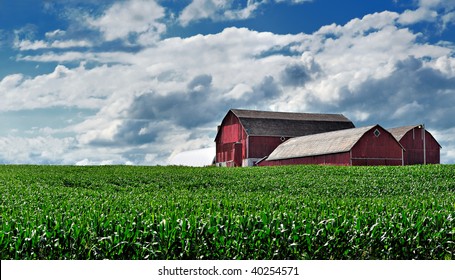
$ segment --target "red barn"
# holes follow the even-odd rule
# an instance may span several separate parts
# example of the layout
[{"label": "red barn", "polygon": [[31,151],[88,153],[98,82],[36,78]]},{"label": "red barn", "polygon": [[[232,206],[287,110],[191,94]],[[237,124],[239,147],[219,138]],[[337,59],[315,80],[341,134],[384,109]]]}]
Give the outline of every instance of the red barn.
[{"label": "red barn", "polygon": [[405,149],[404,156],[404,165],[423,164],[440,164],[440,152],[441,146],[429,132],[425,129],[424,125],[416,125],[414,126],[408,126],[393,128],[389,130]]},{"label": "red barn", "polygon": [[320,164],[343,165],[403,165],[403,148],[391,133],[378,125],[373,126],[347,129],[299,137],[290,139],[280,145],[264,160],[259,161],[257,165],[264,166],[298,164]]},{"label": "red barn", "polygon": [[294,137],[339,130],[353,128],[354,124],[344,116],[340,114],[320,114],[276,112],[230,109],[222,121],[215,138],[216,146],[216,151],[215,164],[218,166],[252,166],[259,160],[269,155],[279,145],[288,139]]}]

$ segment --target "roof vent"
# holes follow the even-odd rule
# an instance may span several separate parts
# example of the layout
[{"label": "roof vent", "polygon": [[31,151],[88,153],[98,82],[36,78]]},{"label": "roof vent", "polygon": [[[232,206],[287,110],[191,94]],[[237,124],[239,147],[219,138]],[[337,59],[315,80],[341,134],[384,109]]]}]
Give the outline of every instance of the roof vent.
[{"label": "roof vent", "polygon": [[373,132],[376,137],[379,137],[381,133],[380,132],[378,129],[374,129],[376,130]]}]

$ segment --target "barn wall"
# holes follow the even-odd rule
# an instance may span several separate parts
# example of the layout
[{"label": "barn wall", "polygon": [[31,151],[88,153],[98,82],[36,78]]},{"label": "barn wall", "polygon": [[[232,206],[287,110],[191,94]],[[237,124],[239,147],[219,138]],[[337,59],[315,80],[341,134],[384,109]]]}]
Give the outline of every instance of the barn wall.
[{"label": "barn wall", "polygon": [[235,167],[236,166],[242,166],[242,145],[243,147],[242,143],[238,142],[234,144],[234,152],[233,150],[234,155],[234,159],[233,159]]},{"label": "barn wall", "polygon": [[[378,126],[375,126],[361,137],[349,152],[322,155],[299,158],[286,159],[271,161],[263,161],[258,164],[261,166],[281,165],[300,164],[318,164],[341,165],[402,165],[403,161],[402,154],[402,148],[400,145],[390,133]],[[376,129],[380,132],[378,137],[373,133]]]},{"label": "barn wall", "polygon": [[216,140],[216,163],[224,163],[228,166],[234,166],[235,155],[239,153],[235,151],[236,145],[238,150],[241,146],[234,144],[239,142],[241,143],[242,151],[242,155],[245,154],[245,143],[246,136],[240,123],[237,117],[233,113],[229,113],[224,119],[222,124],[219,129],[220,129],[218,138]]},{"label": "barn wall", "polygon": [[[406,150],[404,153],[404,161],[406,165],[420,164],[424,164],[424,143],[423,139],[424,129],[422,128],[414,128],[406,133],[402,138],[400,142]],[[440,146],[430,133],[426,131],[425,137],[426,163],[431,164],[440,164]]]},{"label": "barn wall", "polygon": [[284,159],[282,160],[266,161],[266,160],[259,163],[259,166],[271,166],[284,165],[307,164],[313,164],[324,165],[322,164],[331,165],[350,165],[350,156],[349,151],[345,153],[329,154],[325,155],[313,156],[301,158]]},{"label": "barn wall", "polygon": [[[402,148],[400,145],[391,134],[380,127],[376,126],[364,134],[354,146],[351,151],[352,161],[352,165],[402,165]],[[373,133],[377,129],[380,133],[378,137]]]},{"label": "barn wall", "polygon": [[222,163],[226,166],[235,166],[250,165],[249,163],[269,155],[277,146],[283,142],[280,137],[266,136],[248,136],[242,126],[238,118],[233,113],[229,113],[225,118],[220,128],[219,136],[216,140],[216,163]]},{"label": "barn wall", "polygon": [[358,158],[356,159],[352,159],[352,165],[355,166],[376,166],[380,165],[395,166],[401,166],[402,164],[402,159],[400,158],[395,159],[375,158]]},{"label": "barn wall", "polygon": [[275,148],[289,138],[285,138],[281,139],[280,137],[266,136],[249,136],[249,158],[262,158],[269,155]]}]

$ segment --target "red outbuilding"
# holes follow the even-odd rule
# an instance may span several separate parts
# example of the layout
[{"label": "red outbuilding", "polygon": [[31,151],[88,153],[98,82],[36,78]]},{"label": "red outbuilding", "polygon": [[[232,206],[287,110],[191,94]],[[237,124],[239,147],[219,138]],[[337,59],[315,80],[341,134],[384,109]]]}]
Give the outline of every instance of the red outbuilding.
[{"label": "red outbuilding", "polygon": [[269,155],[278,146],[290,138],[307,135],[353,128],[354,124],[344,116],[340,114],[320,114],[276,112],[230,109],[222,121],[215,138],[216,148],[215,164],[218,166],[253,166],[259,160]]},{"label": "red outbuilding", "polygon": [[440,152],[441,146],[432,135],[431,133],[426,130],[424,125],[416,125],[414,126],[408,126],[393,128],[389,130],[405,149],[404,156],[404,165],[423,164],[440,164]]},{"label": "red outbuilding", "polygon": [[319,164],[342,165],[404,165],[403,156],[404,150],[402,146],[390,132],[378,125],[366,127],[347,129],[292,138],[278,146],[266,159],[260,160],[257,164],[261,166],[285,165],[296,164]]}]

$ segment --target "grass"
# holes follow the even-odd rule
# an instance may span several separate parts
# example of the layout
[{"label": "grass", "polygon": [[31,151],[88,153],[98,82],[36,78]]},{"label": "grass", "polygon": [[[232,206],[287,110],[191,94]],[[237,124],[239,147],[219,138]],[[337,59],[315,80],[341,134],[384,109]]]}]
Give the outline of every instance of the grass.
[{"label": "grass", "polygon": [[455,259],[455,165],[443,165],[389,167],[282,166],[278,167],[244,168],[137,167],[119,166],[85,167],[57,166],[0,166],[0,221],[0,259]]}]

